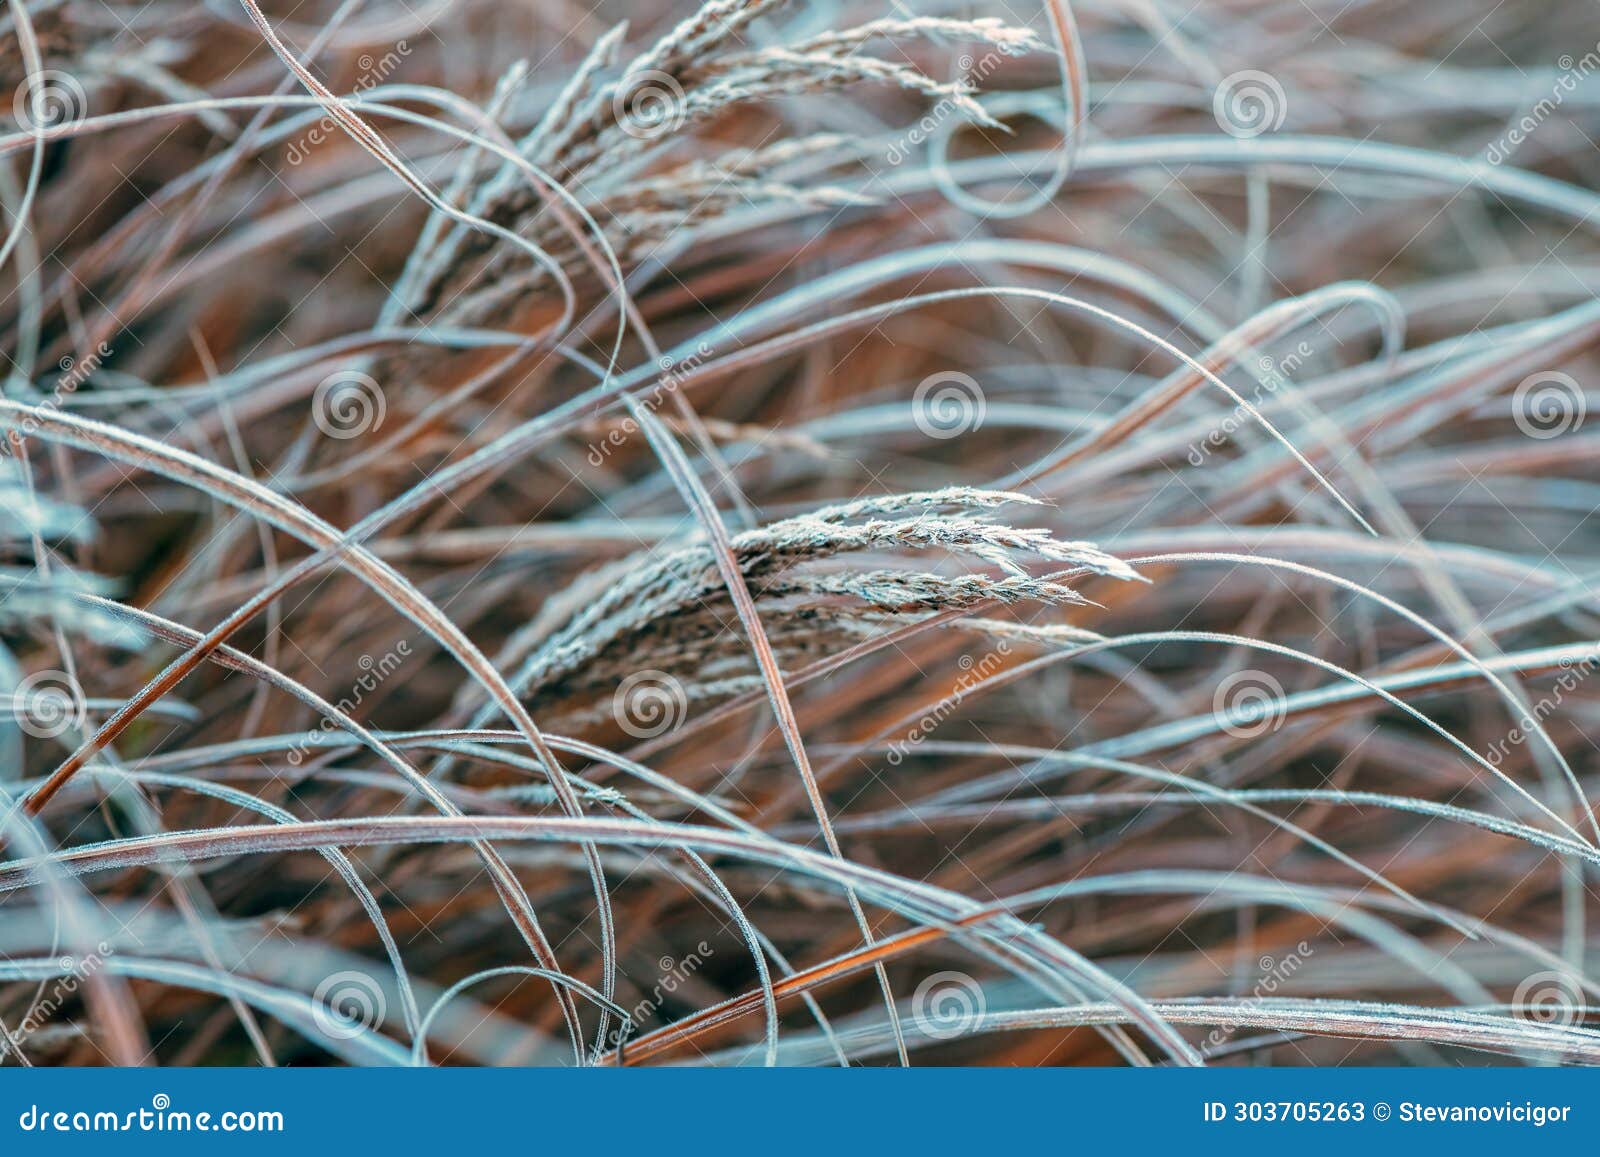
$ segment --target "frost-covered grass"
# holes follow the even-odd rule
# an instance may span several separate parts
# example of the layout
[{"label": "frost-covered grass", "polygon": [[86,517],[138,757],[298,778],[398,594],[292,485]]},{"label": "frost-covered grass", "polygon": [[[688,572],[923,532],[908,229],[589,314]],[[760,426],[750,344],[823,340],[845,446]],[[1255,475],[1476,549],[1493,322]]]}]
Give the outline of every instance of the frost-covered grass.
[{"label": "frost-covered grass", "polygon": [[1600,21],[1578,4],[1100,5],[689,3],[191,4],[13,0],[0,19],[0,297],[6,358],[0,498],[0,1062],[7,1064],[1428,1064],[1600,1062],[1591,1016],[1600,724],[1600,437],[1586,418],[1599,324]]}]

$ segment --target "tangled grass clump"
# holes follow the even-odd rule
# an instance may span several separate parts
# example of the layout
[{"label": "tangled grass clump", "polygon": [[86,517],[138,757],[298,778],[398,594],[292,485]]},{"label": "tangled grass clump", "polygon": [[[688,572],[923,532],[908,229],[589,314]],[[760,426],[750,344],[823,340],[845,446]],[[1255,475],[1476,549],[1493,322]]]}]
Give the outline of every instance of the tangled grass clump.
[{"label": "tangled grass clump", "polygon": [[6,366],[0,429],[0,1064],[1588,1064],[1600,1061],[1594,1018],[1600,714],[1600,434],[1587,414],[1600,324],[1593,141],[1600,117],[1600,24],[1578,5],[1201,5],[1190,13],[1048,0],[1038,12],[749,0],[602,5],[585,21],[556,5],[11,0],[0,22],[0,273]]}]

